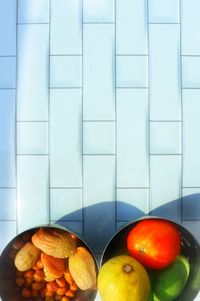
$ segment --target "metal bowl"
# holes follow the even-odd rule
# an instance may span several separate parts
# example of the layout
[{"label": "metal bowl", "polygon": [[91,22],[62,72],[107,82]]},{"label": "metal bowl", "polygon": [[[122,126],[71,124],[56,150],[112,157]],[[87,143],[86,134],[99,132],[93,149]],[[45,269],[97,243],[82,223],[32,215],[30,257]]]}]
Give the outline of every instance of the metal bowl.
[{"label": "metal bowl", "polygon": [[[187,283],[183,291],[180,296],[175,301],[193,301],[198,294],[200,290],[200,247],[198,243],[192,234],[182,226],[170,220],[169,221],[176,225],[179,230],[181,234],[181,244],[182,248],[181,253],[189,258],[190,264],[190,275]],[[155,219],[168,220],[163,218],[157,217],[152,217],[144,217],[134,221],[132,221],[121,228],[118,231],[110,240],[105,248],[101,258],[100,266],[102,266],[106,261],[115,256],[122,254],[128,254],[126,247],[126,242],[128,234],[136,224],[140,221],[144,219]]]},{"label": "metal bowl", "polygon": [[[6,247],[3,251],[0,257],[0,300],[5,301],[33,301],[46,300],[43,298],[30,298],[28,299],[21,296],[19,288],[16,285],[16,269],[14,263],[14,259],[16,252],[13,248],[13,244],[19,239],[25,238],[28,241],[36,231],[40,228],[44,228],[53,229],[58,228],[76,236],[78,246],[84,246],[93,256],[96,267],[96,271],[98,272],[98,264],[94,254],[93,253],[86,243],[78,234],[71,231],[59,225],[54,224],[50,225],[39,226],[25,231],[20,234],[13,239]],[[78,290],[75,298],[70,299],[76,301],[94,301],[97,293],[97,290],[84,291]]]}]

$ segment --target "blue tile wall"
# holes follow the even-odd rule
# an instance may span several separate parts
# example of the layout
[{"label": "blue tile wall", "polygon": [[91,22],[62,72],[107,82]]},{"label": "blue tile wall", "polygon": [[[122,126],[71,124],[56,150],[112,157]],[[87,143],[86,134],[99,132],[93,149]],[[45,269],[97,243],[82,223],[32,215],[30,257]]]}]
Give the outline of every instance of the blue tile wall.
[{"label": "blue tile wall", "polygon": [[24,0],[18,0],[18,22],[21,23],[48,23],[49,21],[49,0],[28,0],[30,1]]},{"label": "blue tile wall", "polygon": [[60,1],[55,0],[51,0],[51,17],[50,40],[50,53],[53,55],[82,54],[82,0],[58,0]]},{"label": "blue tile wall", "polygon": [[11,56],[9,55],[15,56],[16,54],[16,25],[17,19],[16,21],[17,11],[17,0],[2,0],[0,3],[0,56]]},{"label": "blue tile wall", "polygon": [[48,103],[49,71],[49,25],[43,24],[29,24],[27,25],[18,25],[18,41],[17,62],[18,66],[17,69],[17,120],[24,121],[48,120]]},{"label": "blue tile wall", "polygon": [[[190,230],[200,242],[200,209],[200,145],[199,141],[200,121],[200,23],[199,12],[200,4],[198,0],[59,0],[1,0],[0,5],[0,205],[0,253],[13,236],[28,228],[38,225],[56,222],[83,236],[99,258],[107,242],[117,229],[132,219],[147,215],[163,216],[178,222]],[[96,300],[101,301],[98,295]]]},{"label": "blue tile wall", "polygon": [[200,105],[199,101],[200,97],[200,91],[195,89],[185,89],[183,92],[183,155],[184,153],[183,160],[183,187],[199,187],[200,185],[199,171],[200,165],[200,159],[199,154],[200,150],[200,146],[198,142],[197,136],[199,132],[200,121],[199,117],[200,111]]},{"label": "blue tile wall", "polygon": [[181,21],[182,35],[182,54],[185,55],[199,55],[200,53],[200,41],[199,37],[200,31],[200,23],[199,14],[198,12],[200,8],[200,2],[197,0],[193,0],[189,1],[185,0],[182,0],[181,11],[181,17],[182,23]]},{"label": "blue tile wall", "polygon": [[115,57],[114,48],[115,44],[114,39],[114,25],[110,24],[84,24],[83,27],[84,40],[83,45],[83,87],[84,85],[83,94],[83,116],[84,120],[115,120]]},{"label": "blue tile wall", "polygon": [[95,1],[87,0],[83,0],[83,22],[86,23],[102,23],[106,22],[111,23],[115,21],[115,1],[113,0],[98,0],[94,2]]},{"label": "blue tile wall", "polygon": [[147,89],[117,89],[117,135],[116,139],[117,143],[116,149],[117,155],[117,187],[149,187],[149,172],[148,139],[148,93]]},{"label": "blue tile wall", "polygon": [[148,26],[147,24],[148,20],[147,4],[147,0],[127,0],[124,6],[124,1],[120,0],[116,0],[116,54],[148,54]]},{"label": "blue tile wall", "polygon": [[79,56],[51,56],[50,61],[50,82],[51,88],[68,87],[81,87],[82,85],[82,58]]},{"label": "blue tile wall", "polygon": [[18,231],[21,232],[36,225],[48,224],[49,219],[49,202],[48,173],[48,156],[36,155],[38,156],[30,155],[23,155],[25,156],[18,155],[17,160],[17,181],[18,185],[17,194],[17,203]]},{"label": "blue tile wall", "polygon": [[16,58],[14,57],[0,57],[0,71],[1,69],[0,78],[0,88],[15,88],[16,86]]},{"label": "blue tile wall", "polygon": [[180,6],[179,4],[180,0],[149,0],[149,22],[152,23],[179,23],[180,17]]},{"label": "blue tile wall", "polygon": [[[151,120],[181,120],[181,77],[180,70],[181,66],[180,55],[180,26],[171,24],[151,24],[149,27],[149,56],[150,64],[149,68],[150,94],[150,99],[151,103],[150,108],[150,116]],[[170,36],[170,39],[165,38]]]},{"label": "blue tile wall", "polygon": [[[82,132],[81,125],[81,118],[82,110],[81,101],[82,101],[80,89],[51,89],[50,98],[50,187],[73,187],[78,188],[82,187],[82,147],[80,137]],[[63,134],[63,129],[65,130]]]},{"label": "blue tile wall", "polygon": [[16,163],[15,154],[15,138],[16,140],[15,133],[15,91],[8,89],[0,89],[0,124],[1,122],[0,131],[0,168],[0,187],[4,187],[11,188],[15,187],[16,183],[15,174],[15,161]]}]

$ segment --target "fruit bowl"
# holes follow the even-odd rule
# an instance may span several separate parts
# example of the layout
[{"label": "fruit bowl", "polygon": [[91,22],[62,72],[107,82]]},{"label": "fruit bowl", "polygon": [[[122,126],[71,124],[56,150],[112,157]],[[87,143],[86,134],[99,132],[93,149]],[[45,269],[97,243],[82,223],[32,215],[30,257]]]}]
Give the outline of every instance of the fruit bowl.
[{"label": "fruit bowl", "polygon": [[156,220],[167,221],[173,224],[178,230],[181,236],[181,254],[186,257],[189,261],[190,267],[190,272],[189,277],[185,286],[182,292],[177,298],[172,300],[181,301],[193,301],[198,294],[200,290],[200,247],[198,243],[191,233],[182,226],[172,221],[163,218],[157,217],[144,217],[134,221],[132,221],[127,224],[119,229],[116,234],[112,237],[105,248],[101,258],[100,267],[109,260],[114,257],[120,255],[130,255],[127,248],[127,239],[130,232],[140,221],[147,220]]},{"label": "fruit bowl", "polygon": [[[73,274],[80,268],[82,262],[80,261],[90,264],[92,260],[94,274],[98,272],[98,265],[95,257],[93,253],[86,243],[76,234],[71,231],[59,225],[54,224],[49,226],[47,225],[33,228],[25,231],[14,238],[6,247],[3,251],[0,257],[0,300],[5,301],[51,301],[55,300],[72,301],[92,301],[95,299],[97,291],[96,284],[91,288],[81,288],[81,283],[74,280],[75,279],[74,274],[72,278],[72,273],[69,266],[71,264],[71,270],[73,263]],[[67,243],[66,237],[75,242],[74,252],[69,256],[57,258],[52,254],[48,253],[49,249],[49,237],[46,233],[55,234],[62,233],[64,238],[64,244]],[[39,248],[40,256],[34,266],[32,265],[31,270],[24,269],[22,272],[22,267],[26,261],[27,254],[24,255],[23,251],[26,244],[31,244],[35,249]],[[60,261],[66,270],[66,272],[61,276],[56,277],[55,274],[59,268]],[[47,284],[52,284],[57,285],[54,292],[48,296]],[[61,291],[63,286],[67,291],[74,290],[71,296],[67,296],[67,293],[63,294]],[[56,243],[57,248],[51,241],[52,252],[58,252],[59,248]],[[82,274],[89,278],[90,275],[87,274],[87,267],[84,263],[82,269],[85,268]],[[48,262],[49,266],[44,265],[46,259],[51,260],[53,258],[53,262]],[[44,275],[41,281],[36,278],[40,275]],[[47,239],[45,243],[41,242],[43,237]],[[54,275],[52,270],[53,264],[55,264]],[[74,288],[71,287],[70,281],[73,281]],[[24,295],[22,294],[29,291],[30,295]],[[56,292],[61,288],[60,295]],[[41,284],[41,289],[36,288]],[[65,281],[64,285],[59,282]],[[20,266],[21,270],[15,267]],[[69,276],[72,280],[67,280]],[[35,236],[34,244],[32,243]],[[16,255],[16,254],[18,254],[18,260]],[[21,257],[19,254],[21,251]],[[42,255],[44,256],[42,260]]]}]

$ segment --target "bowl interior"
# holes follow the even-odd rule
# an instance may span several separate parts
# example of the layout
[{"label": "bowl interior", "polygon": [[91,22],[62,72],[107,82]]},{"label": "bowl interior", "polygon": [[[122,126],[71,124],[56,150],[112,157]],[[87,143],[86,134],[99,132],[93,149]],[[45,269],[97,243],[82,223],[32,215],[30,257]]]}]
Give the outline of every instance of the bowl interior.
[{"label": "bowl interior", "polygon": [[[180,225],[174,223],[178,228],[181,234],[181,246],[182,248],[181,253],[189,258],[190,266],[190,275],[187,284],[184,289],[182,293],[175,301],[190,301],[194,300],[200,290],[200,247],[196,240],[190,232]],[[102,256],[101,262],[101,266],[108,260],[113,257],[119,255],[124,254],[128,255],[128,251],[126,247],[126,242],[128,234],[133,228],[140,220],[138,220],[127,225],[120,229],[109,242],[106,247]]]},{"label": "bowl interior", "polygon": [[[25,231],[19,235],[14,238],[6,247],[3,251],[0,257],[0,296],[2,299],[2,301],[41,301],[46,299],[44,298],[30,298],[28,299],[21,296],[20,289],[16,285],[16,269],[14,263],[14,257],[16,252],[13,253],[13,245],[17,239],[21,239],[21,237],[27,237],[27,239],[33,237],[32,236],[40,227],[39,227]],[[97,292],[96,290],[84,291],[78,290],[75,298],[71,299],[73,301],[92,301],[95,299]],[[82,246],[86,248],[93,256],[96,267],[96,272],[98,272],[98,267],[96,259],[92,251],[83,240],[74,233],[68,231],[62,227],[58,227],[76,236],[77,238],[77,246]],[[45,227],[42,226],[42,228],[47,228],[49,229],[54,228],[58,228],[57,226]]]}]

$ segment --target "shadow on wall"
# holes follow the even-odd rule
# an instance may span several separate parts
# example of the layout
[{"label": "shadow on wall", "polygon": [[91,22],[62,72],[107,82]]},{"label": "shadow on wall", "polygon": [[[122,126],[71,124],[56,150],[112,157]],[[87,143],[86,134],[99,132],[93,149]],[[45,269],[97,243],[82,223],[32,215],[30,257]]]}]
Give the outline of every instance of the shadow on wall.
[{"label": "shadow on wall", "polygon": [[[82,237],[95,253],[101,253],[104,249],[107,243],[116,231],[116,223],[115,223],[117,211],[116,207],[120,207],[120,210],[124,212],[129,218],[122,221],[122,225],[131,220],[134,220],[147,215],[154,216],[158,216],[162,217],[167,218],[181,224],[181,218],[182,204],[184,204],[184,208],[187,212],[187,216],[194,216],[196,211],[200,211],[200,193],[197,193],[182,197],[182,203],[180,198],[159,207],[151,211],[147,214],[133,205],[131,205],[121,201],[115,202],[104,202],[86,207],[83,210],[84,223],[83,228],[83,233]],[[83,214],[81,209],[61,217],[56,223],[65,226],[65,222],[67,222],[67,229],[70,221],[74,220],[74,216]],[[118,226],[120,228],[120,220]]]}]

